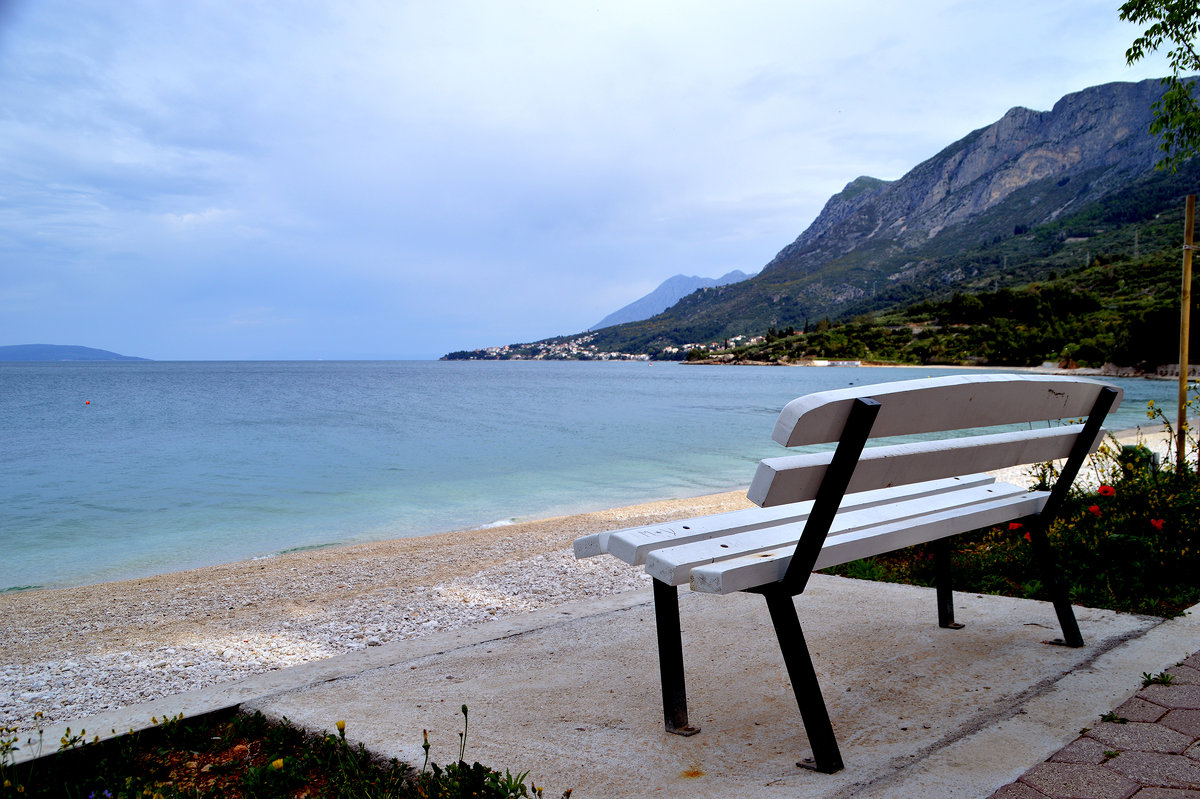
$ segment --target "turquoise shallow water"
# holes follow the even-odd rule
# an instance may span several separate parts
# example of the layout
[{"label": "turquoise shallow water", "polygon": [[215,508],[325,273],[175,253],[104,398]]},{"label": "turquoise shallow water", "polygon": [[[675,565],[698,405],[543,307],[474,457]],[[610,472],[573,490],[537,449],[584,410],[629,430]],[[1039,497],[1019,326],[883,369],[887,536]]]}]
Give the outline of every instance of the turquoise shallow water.
[{"label": "turquoise shallow water", "polygon": [[[783,452],[769,438],[775,415],[789,399],[816,390],[926,376],[924,369],[711,367],[656,363],[496,362],[427,362],[139,363],[0,364],[0,546],[0,589],[75,585],[270,555],[294,549],[416,535],[731,489],[747,485],[758,459]],[[1126,401],[1114,429],[1146,424],[1146,400],[1173,407],[1173,383],[1126,379]]]}]

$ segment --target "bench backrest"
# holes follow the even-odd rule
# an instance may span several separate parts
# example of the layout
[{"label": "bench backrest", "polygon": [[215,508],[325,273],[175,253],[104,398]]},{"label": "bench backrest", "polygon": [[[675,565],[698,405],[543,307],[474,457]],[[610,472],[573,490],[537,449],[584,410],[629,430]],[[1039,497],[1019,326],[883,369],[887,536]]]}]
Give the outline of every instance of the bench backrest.
[{"label": "bench backrest", "polygon": [[[1122,390],[1086,379],[1024,375],[969,375],[917,380],[817,393],[798,399],[785,408],[775,429],[776,440],[789,444],[839,442],[835,451],[763,460],[747,495],[763,507],[813,499],[814,504],[783,577],[772,589],[794,595],[802,591],[818,559],[845,494],[921,482],[974,472],[1067,458],[1058,480],[1038,514],[1042,522],[1055,516],[1086,455],[1095,450],[1101,437],[1101,421],[1121,400]],[[864,448],[869,438],[940,432],[1027,422],[1028,430]],[[1033,423],[1087,415],[1085,423],[1034,429]]]},{"label": "bench backrest", "polygon": [[[1119,406],[1122,390],[1082,378],[1037,375],[987,374],[950,376],[850,388],[810,394],[788,403],[777,420],[772,438],[786,446],[826,443],[843,440],[852,408],[860,398],[878,402],[878,413],[866,434],[870,438],[923,434],[1028,422],[1029,429],[875,447],[862,450],[844,493],[849,493],[1066,458],[1077,448],[1084,424],[1032,427],[1052,420],[1088,418],[1104,391],[1115,392],[1111,408]],[[767,459],[761,462],[747,496],[763,507],[814,499],[819,493],[833,455],[831,451]],[[1102,436],[1094,434],[1085,446],[1093,452]]]},{"label": "bench backrest", "polygon": [[[1107,384],[1083,378],[1044,375],[983,374],[946,376],[832,390],[810,394],[789,402],[780,413],[773,432],[774,440],[787,447],[834,442],[840,440],[853,401],[861,396],[878,400],[882,406],[871,431],[871,437],[910,435],[1019,423],[1086,417],[1090,413],[1099,393]],[[1111,409],[1120,404],[1120,392]]]}]

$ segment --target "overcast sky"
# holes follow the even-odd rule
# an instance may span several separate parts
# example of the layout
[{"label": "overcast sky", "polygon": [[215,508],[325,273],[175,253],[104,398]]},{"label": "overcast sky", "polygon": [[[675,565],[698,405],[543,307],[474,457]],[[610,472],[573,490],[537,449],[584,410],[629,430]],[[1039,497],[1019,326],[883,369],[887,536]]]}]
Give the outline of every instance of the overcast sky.
[{"label": "overcast sky", "polygon": [[1016,105],[1046,110],[1062,95],[1101,83],[1162,76],[1164,60],[1129,69],[1123,53],[1139,30],[1117,20],[1118,0],[912,0],[750,0],[671,2],[296,0],[0,0],[0,344],[82,344],[155,359],[434,358],[451,351],[580,332],[676,273],[715,277],[735,268],[754,273],[809,225],[829,197],[860,174],[892,179]]}]

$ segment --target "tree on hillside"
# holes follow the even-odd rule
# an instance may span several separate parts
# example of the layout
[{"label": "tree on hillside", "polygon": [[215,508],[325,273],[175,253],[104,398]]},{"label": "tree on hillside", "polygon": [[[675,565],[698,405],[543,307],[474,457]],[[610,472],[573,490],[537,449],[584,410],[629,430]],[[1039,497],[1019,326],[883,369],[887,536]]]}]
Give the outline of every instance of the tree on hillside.
[{"label": "tree on hillside", "polygon": [[1166,44],[1169,48],[1167,55],[1173,73],[1162,80],[1167,87],[1160,100],[1153,104],[1154,118],[1149,132],[1162,138],[1161,148],[1166,155],[1156,166],[1174,172],[1182,163],[1200,152],[1200,104],[1192,94],[1192,82],[1181,80],[1181,73],[1200,71],[1200,56],[1194,46],[1200,29],[1200,4],[1193,0],[1128,0],[1120,8],[1120,19],[1141,25],[1150,24],[1126,52],[1127,62],[1130,66]]}]

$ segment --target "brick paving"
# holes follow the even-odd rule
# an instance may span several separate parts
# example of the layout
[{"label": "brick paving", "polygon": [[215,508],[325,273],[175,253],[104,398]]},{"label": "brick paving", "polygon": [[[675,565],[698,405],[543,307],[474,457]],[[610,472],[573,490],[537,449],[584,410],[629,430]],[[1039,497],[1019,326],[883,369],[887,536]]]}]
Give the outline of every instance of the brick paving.
[{"label": "brick paving", "polygon": [[1200,652],[1196,652],[1182,664],[1166,670],[1173,678],[1171,685],[1151,684],[1142,690],[1057,753],[991,795],[990,799],[1200,799]]}]

